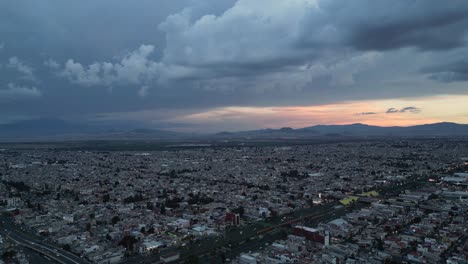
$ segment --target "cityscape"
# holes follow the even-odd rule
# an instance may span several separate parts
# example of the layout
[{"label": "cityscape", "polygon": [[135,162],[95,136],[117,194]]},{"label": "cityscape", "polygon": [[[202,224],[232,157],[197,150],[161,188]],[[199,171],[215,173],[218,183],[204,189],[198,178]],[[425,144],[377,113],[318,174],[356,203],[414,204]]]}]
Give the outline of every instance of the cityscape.
[{"label": "cityscape", "polygon": [[468,0],[101,0],[60,1],[54,0],[0,0],[0,264],[417,264],[468,264]]},{"label": "cityscape", "polygon": [[[302,145],[262,146],[240,144],[232,147],[181,147],[174,149],[142,152],[138,151],[72,150],[61,144],[18,145],[12,144],[2,146],[1,197],[3,211],[2,226],[9,227],[2,231],[2,249],[4,253],[38,247],[48,258],[63,263],[165,263],[173,261],[189,263],[398,263],[402,261],[425,263],[465,263],[468,249],[467,228],[468,142],[464,139],[396,140],[378,140]],[[17,262],[25,263],[23,255],[17,254]]]}]

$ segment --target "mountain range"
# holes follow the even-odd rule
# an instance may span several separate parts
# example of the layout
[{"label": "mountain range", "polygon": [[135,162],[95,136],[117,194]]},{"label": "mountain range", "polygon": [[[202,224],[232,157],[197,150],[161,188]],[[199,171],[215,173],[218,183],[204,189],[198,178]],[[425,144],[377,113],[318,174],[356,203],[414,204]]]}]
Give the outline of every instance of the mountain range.
[{"label": "mountain range", "polygon": [[240,139],[244,138],[255,139],[273,139],[331,137],[344,137],[401,136],[405,137],[418,136],[468,136],[468,124],[461,124],[445,122],[404,127],[397,126],[387,127],[373,126],[359,123],[344,125],[318,125],[295,129],[287,127],[276,129],[263,129],[247,131],[233,132],[222,132],[214,134],[201,134],[185,133],[162,130],[144,128],[128,130],[124,128],[118,128],[107,125],[80,123],[74,123],[58,119],[34,119],[5,124],[0,124],[0,141],[23,141],[46,140],[103,140],[107,139],[116,140],[137,140],[144,139],[148,140],[189,139]]}]

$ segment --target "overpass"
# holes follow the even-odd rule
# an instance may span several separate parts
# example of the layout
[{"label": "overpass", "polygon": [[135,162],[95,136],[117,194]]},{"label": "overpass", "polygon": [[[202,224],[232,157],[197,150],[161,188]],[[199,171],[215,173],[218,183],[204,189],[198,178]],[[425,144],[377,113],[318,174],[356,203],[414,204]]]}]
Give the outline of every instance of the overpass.
[{"label": "overpass", "polygon": [[30,235],[25,232],[12,223],[8,217],[2,216],[1,218],[3,226],[0,232],[6,237],[18,244],[29,248],[62,264],[89,264],[89,262],[73,254],[58,247],[51,245],[32,235]]}]

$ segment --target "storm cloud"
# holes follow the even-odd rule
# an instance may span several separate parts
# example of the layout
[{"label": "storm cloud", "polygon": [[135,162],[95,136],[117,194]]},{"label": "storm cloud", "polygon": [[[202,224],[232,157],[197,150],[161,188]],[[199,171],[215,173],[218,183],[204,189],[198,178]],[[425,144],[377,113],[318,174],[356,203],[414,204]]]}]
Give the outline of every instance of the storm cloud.
[{"label": "storm cloud", "polygon": [[459,82],[468,81],[468,60],[459,60],[453,62],[425,67],[421,70],[423,73],[428,74],[431,79],[442,82]]},{"label": "storm cloud", "polygon": [[[19,0],[0,2],[0,94],[3,98],[0,111],[23,116],[31,115],[56,116],[67,118],[87,118],[109,113],[121,113],[160,109],[168,112],[182,108],[186,112],[234,106],[283,106],[316,105],[349,101],[429,96],[444,94],[465,94],[468,77],[468,63],[459,59],[461,54],[467,54],[468,1],[456,0],[450,4],[434,0],[404,0],[400,1],[368,0],[345,1],[333,0],[210,0],[204,1],[182,0],[142,1],[132,2],[117,0],[66,2]],[[387,113],[417,113],[420,109],[388,109]],[[26,105],[17,103],[20,97],[36,99]]]}]

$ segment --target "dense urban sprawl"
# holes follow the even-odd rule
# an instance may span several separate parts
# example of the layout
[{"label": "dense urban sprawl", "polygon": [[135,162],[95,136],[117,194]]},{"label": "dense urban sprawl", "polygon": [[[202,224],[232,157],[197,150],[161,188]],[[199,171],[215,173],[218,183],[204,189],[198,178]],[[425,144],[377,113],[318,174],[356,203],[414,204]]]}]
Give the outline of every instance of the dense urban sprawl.
[{"label": "dense urban sprawl", "polygon": [[[383,140],[381,141],[322,144],[313,145],[213,148],[209,147],[164,151],[82,151],[58,149],[22,149],[12,146],[0,150],[0,199],[5,221],[13,219],[15,227],[90,263],[137,263],[147,260],[166,262],[177,261],[189,263],[398,263],[403,261],[415,263],[466,263],[468,256],[467,230],[468,226],[468,172],[468,142],[452,140]],[[5,229],[0,238],[0,251],[4,260],[22,263],[29,262],[21,252],[13,256],[15,242]]]}]

